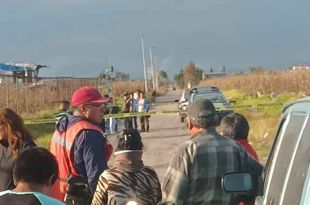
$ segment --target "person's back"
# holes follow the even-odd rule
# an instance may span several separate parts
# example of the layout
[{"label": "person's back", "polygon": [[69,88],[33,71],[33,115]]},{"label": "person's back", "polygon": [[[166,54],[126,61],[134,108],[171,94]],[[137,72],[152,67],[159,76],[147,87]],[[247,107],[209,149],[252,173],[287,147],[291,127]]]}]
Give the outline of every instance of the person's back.
[{"label": "person's back", "polygon": [[1,192],[0,195],[0,204],[7,205],[63,205],[65,204],[48,196],[44,194],[37,192],[16,192],[8,190],[7,191]]},{"label": "person's back", "polygon": [[181,187],[182,192],[178,192],[167,197],[167,201],[178,199],[180,204],[229,204],[233,195],[222,192],[221,183],[221,178],[226,173],[245,170],[244,162],[249,161],[248,156],[244,150],[232,140],[228,138],[224,138],[216,133],[215,131],[208,131],[198,135],[194,138],[186,142],[179,147],[176,155],[174,161],[180,163],[172,164],[168,168],[172,170],[174,169],[178,170],[184,163],[188,166],[178,174],[174,175],[177,177],[177,185],[171,176],[170,181],[163,182],[163,187],[173,187],[170,189],[174,189],[177,187]]},{"label": "person's back", "polygon": [[255,160],[247,154],[243,148],[231,139],[220,136],[215,131],[214,127],[217,125],[218,119],[214,106],[209,100],[193,102],[188,109],[188,128],[191,138],[187,141],[178,147],[177,152],[172,158],[162,185],[163,195],[163,200],[162,204],[173,204],[177,205],[186,204],[204,204],[208,205],[231,204],[234,200],[233,195],[223,191],[221,185],[221,178],[226,173],[240,171],[245,171],[253,174],[260,175],[262,171],[262,166]]},{"label": "person's back", "polygon": [[137,201],[142,204],[154,205],[161,201],[161,197],[160,184],[157,175],[155,171],[152,167],[146,166],[142,166],[139,170],[135,171],[125,171],[122,169],[114,167],[108,170],[105,170],[99,179],[96,192],[107,190],[106,195],[99,196],[95,193],[92,205],[102,205],[106,204],[110,205],[117,204],[125,204],[130,201]]},{"label": "person's back", "polygon": [[114,163],[113,168],[104,171],[100,177],[92,203],[92,205],[104,205],[125,204],[130,201],[135,201],[141,204],[156,205],[161,199],[161,193],[160,184],[156,173],[153,168],[143,165],[142,158],[142,147],[141,136],[137,130],[124,130],[123,134],[118,136],[118,144],[116,152],[114,154],[116,158]]},{"label": "person's back", "polygon": [[63,205],[65,204],[48,196],[50,192],[52,186],[55,182],[58,176],[58,168],[57,163],[53,155],[47,150],[43,148],[36,147],[26,150],[18,157],[16,161],[16,165],[14,169],[14,181],[17,187],[13,190],[9,190],[0,192],[0,204],[15,205]]}]

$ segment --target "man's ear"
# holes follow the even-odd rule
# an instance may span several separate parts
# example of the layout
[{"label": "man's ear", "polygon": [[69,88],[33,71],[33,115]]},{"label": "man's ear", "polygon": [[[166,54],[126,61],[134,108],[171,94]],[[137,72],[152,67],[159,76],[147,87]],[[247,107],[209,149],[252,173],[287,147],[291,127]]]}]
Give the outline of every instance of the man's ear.
[{"label": "man's ear", "polygon": [[86,115],[84,114],[88,114],[87,113],[89,109],[90,108],[86,105],[81,105],[79,106],[79,110],[82,114]]}]

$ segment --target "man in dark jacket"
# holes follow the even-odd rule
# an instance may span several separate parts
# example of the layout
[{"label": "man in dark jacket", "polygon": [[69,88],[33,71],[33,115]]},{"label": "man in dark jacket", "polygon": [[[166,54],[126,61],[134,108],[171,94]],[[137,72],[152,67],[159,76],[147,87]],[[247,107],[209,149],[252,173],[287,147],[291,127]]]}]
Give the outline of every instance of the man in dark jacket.
[{"label": "man in dark jacket", "polygon": [[52,139],[50,151],[55,155],[58,162],[60,179],[56,183],[52,191],[52,196],[60,200],[63,200],[67,187],[66,180],[69,175],[79,175],[87,178],[88,184],[92,195],[95,191],[99,176],[107,167],[106,138],[101,129],[100,124],[103,118],[104,104],[109,101],[109,99],[103,98],[97,89],[90,87],[83,87],[74,91],[71,101],[73,111],[73,115],[69,114],[61,119],[56,126],[56,130]]},{"label": "man in dark jacket", "polygon": [[[124,103],[121,110],[122,113],[129,113],[133,112],[133,101],[130,97],[130,94],[127,92],[126,91],[123,95],[124,101]],[[133,124],[132,117],[127,117],[125,118],[124,119],[124,123],[125,129],[133,129]]]}]

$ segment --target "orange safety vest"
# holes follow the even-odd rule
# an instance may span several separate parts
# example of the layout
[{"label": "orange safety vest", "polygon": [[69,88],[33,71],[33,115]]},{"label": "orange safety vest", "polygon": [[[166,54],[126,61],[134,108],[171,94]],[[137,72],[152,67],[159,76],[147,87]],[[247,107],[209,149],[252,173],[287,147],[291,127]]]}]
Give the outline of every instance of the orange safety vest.
[{"label": "orange safety vest", "polygon": [[[73,156],[69,153],[71,153],[72,146],[77,135],[83,130],[95,130],[102,133],[102,129],[95,125],[85,120],[82,120],[77,122],[70,127],[64,132],[55,131],[53,136],[51,140],[50,151],[55,157],[58,163],[59,172],[59,176],[56,182],[52,187],[51,196],[56,199],[63,201],[67,191],[67,180],[70,174],[75,176],[79,175],[74,165],[74,161]],[[113,151],[112,145],[106,140],[105,148],[106,152],[106,160],[108,161]]]}]

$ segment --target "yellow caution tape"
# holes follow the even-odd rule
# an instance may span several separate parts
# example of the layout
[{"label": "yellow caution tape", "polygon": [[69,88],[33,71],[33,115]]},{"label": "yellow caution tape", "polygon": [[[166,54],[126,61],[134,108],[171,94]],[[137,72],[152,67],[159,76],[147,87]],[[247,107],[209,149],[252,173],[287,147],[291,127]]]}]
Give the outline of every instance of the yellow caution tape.
[{"label": "yellow caution tape", "polygon": [[[173,114],[180,113],[186,113],[186,111],[182,110],[163,110],[165,111],[160,111],[140,112],[127,113],[109,114],[104,116],[105,119],[112,118],[124,118],[142,116],[161,115]],[[245,105],[234,105],[227,107],[216,107],[216,111],[234,110],[249,109],[260,109],[266,107],[278,106],[282,106],[284,104],[282,103],[265,103],[265,104]],[[25,120],[25,125],[42,124],[54,124],[56,123],[56,119],[34,119],[32,120]]]},{"label": "yellow caution tape", "polygon": [[32,119],[30,120],[25,120],[24,123],[26,125],[41,124],[55,124],[56,122],[56,120],[54,119]]}]

